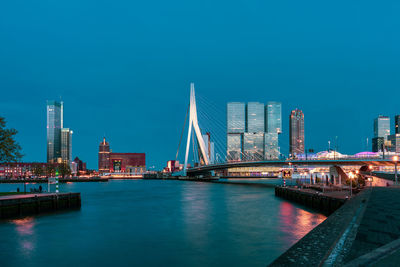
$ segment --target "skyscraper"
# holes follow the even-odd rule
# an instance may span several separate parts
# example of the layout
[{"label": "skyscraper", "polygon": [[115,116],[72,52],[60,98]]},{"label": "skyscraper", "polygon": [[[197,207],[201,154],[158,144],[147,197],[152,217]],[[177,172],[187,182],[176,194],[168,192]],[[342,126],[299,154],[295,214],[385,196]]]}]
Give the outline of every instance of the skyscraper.
[{"label": "skyscraper", "polygon": [[390,118],[386,116],[379,115],[374,121],[374,137],[384,137],[384,138],[386,141],[389,134],[390,136]]},{"label": "skyscraper", "polygon": [[264,112],[265,112],[264,104],[256,102],[249,102],[246,107],[247,125],[246,130],[247,128],[246,132],[253,133],[257,133],[264,132],[265,130],[265,116]]},{"label": "skyscraper", "polygon": [[282,131],[281,110],[281,103],[277,102],[268,102],[265,108],[266,125],[266,129],[264,130],[268,133],[275,133],[280,134]]},{"label": "skyscraper", "polygon": [[298,109],[296,109],[291,112],[290,117],[290,128],[289,132],[290,138],[290,153],[293,157],[294,156],[298,154],[303,154],[305,150],[304,149],[304,140],[305,142],[304,133],[304,115],[302,111]]},{"label": "skyscraper", "polygon": [[244,160],[249,161],[259,161],[263,159],[264,155],[264,132],[247,132],[249,133],[244,133],[243,144],[243,146]]},{"label": "skyscraper", "polygon": [[61,158],[61,130],[63,127],[63,102],[47,101],[47,162],[52,163],[57,162],[58,158]]},{"label": "skyscraper", "polygon": [[250,102],[246,104],[239,102],[231,102],[227,104],[227,157],[228,161],[274,159],[278,159],[280,154],[278,140],[278,135],[282,132],[281,113],[281,103],[277,102],[270,102],[266,105],[258,102]]},{"label": "skyscraper", "polygon": [[395,134],[400,134],[400,127],[399,129],[400,123],[400,115],[395,115]]},{"label": "skyscraper", "polygon": [[227,157],[228,161],[238,161],[242,159],[242,146],[243,134],[245,131],[246,124],[245,117],[245,103],[237,102],[231,102],[227,104]]},{"label": "skyscraper", "polygon": [[72,161],[72,134],[73,132],[68,128],[62,128],[61,131],[61,162],[69,165]]},{"label": "skyscraper", "polygon": [[98,159],[98,168],[100,173],[102,173],[109,172],[110,168],[109,164],[110,160],[110,147],[108,142],[106,142],[105,137],[104,137],[102,142],[101,142],[99,146]]},{"label": "skyscraper", "polygon": [[264,143],[265,147],[264,148],[264,159],[269,160],[274,160],[279,159],[280,153],[278,142],[278,133],[265,133],[264,138]]},{"label": "skyscraper", "polygon": [[245,103],[239,102],[229,102],[227,105],[227,132],[230,133],[244,133],[245,131]]}]

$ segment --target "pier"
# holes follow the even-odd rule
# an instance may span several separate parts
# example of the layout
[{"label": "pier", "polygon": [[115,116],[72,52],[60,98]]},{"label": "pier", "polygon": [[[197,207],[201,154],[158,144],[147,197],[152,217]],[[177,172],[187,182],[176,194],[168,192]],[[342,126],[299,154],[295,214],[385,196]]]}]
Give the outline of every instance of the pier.
[{"label": "pier", "polygon": [[304,189],[295,187],[282,187],[278,186],[280,187],[275,187],[275,195],[283,198],[306,206],[317,210],[327,215],[330,215],[343,205],[347,201],[348,191],[334,191],[322,192],[318,190],[312,188],[308,188]]},{"label": "pier", "polygon": [[0,219],[8,219],[31,215],[33,215],[64,210],[80,209],[81,205],[81,197],[80,193],[44,193],[42,194],[20,194],[12,195],[0,196]]}]

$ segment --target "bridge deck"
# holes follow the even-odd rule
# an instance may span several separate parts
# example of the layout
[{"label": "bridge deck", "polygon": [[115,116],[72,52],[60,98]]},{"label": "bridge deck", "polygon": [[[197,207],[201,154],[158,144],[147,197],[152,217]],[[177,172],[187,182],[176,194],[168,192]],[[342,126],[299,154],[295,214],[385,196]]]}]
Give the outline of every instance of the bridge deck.
[{"label": "bridge deck", "polygon": [[377,166],[393,166],[395,162],[390,159],[386,159],[369,158],[365,159],[340,159],[334,160],[330,159],[324,160],[280,160],[264,161],[236,162],[220,164],[208,165],[197,167],[191,168],[186,171],[189,173],[197,173],[211,171],[228,169],[231,168],[264,166],[277,167],[287,167],[291,164],[297,166],[307,166],[311,167],[316,166],[335,166],[333,165],[342,166],[366,166],[370,165]]}]

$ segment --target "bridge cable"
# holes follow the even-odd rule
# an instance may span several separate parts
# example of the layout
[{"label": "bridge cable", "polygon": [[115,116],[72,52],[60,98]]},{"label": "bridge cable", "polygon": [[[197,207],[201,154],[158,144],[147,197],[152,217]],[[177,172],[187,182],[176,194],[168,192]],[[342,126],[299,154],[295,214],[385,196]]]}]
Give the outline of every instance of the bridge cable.
[{"label": "bridge cable", "polygon": [[190,103],[189,103],[185,117],[185,119],[181,134],[179,142],[177,151],[175,161],[177,161],[179,153],[179,148],[180,150],[181,143],[183,136],[186,123],[190,107]]}]

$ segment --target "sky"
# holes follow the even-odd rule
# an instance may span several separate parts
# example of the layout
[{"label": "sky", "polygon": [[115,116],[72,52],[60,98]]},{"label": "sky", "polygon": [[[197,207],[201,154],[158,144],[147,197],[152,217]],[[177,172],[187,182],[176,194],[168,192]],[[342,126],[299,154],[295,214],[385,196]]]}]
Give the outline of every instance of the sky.
[{"label": "sky", "polygon": [[[337,135],[339,151],[348,155],[367,150],[367,137],[370,145],[373,132],[373,119],[380,114],[390,116],[393,130],[393,116],[400,113],[399,99],[400,95],[400,1],[287,1],[248,0],[244,1],[205,0],[175,1],[88,0],[30,1],[0,1],[0,115],[6,118],[8,126],[18,129],[17,139],[22,147],[25,161],[46,161],[46,100],[64,100],[64,126],[73,129],[73,155],[87,162],[89,168],[97,169],[97,155],[99,142],[105,135],[114,152],[146,152],[146,165],[158,169],[166,165],[166,161],[175,158],[189,100],[190,82],[195,82],[201,128],[211,131],[222,150],[225,143],[226,103],[232,101],[282,102],[283,134],[279,137],[283,153],[288,153],[289,114],[292,109],[301,108],[305,115],[305,146],[318,151],[327,149],[329,140],[334,143]],[[179,155],[181,161],[184,148],[182,144]]]}]

